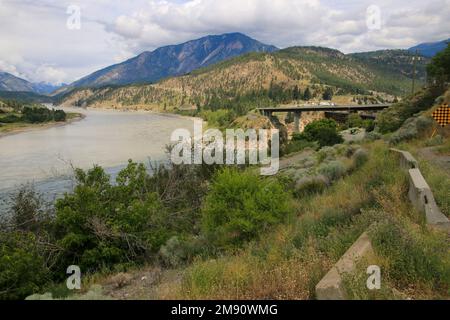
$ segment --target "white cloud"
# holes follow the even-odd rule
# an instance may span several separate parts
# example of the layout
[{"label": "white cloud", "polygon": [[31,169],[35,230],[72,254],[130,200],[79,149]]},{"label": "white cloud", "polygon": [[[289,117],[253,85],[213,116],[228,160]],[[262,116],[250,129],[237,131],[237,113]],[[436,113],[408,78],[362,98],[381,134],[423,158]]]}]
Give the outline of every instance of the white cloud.
[{"label": "white cloud", "polygon": [[[409,47],[421,42],[441,40],[449,36],[450,24],[450,0],[404,0],[398,1],[378,0],[351,0],[347,1],[325,0],[192,0],[185,1],[139,0],[130,1],[107,0],[0,0],[0,69],[14,73],[35,81],[69,82],[105,66],[122,61],[146,50],[151,50],[161,46],[183,42],[209,34],[217,34],[240,31],[266,43],[284,47],[296,45],[316,45],[332,47],[347,52],[362,51],[389,48]],[[67,30],[66,25],[66,10],[69,3],[81,6],[81,30]],[[380,30],[368,30],[366,24],[366,10],[371,5],[376,5],[380,8],[382,23]]]}]

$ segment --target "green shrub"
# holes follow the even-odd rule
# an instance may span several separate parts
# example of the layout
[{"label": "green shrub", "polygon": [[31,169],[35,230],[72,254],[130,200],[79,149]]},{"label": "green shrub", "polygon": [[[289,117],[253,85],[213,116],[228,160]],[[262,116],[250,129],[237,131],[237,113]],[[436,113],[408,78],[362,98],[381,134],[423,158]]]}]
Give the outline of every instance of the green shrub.
[{"label": "green shrub", "polygon": [[444,143],[444,138],[440,135],[439,134],[435,136],[426,140],[425,143],[426,146],[435,146],[440,145]]},{"label": "green shrub", "polygon": [[372,132],[366,132],[365,137],[365,139],[369,141],[373,141],[378,140],[382,138],[382,136],[379,132],[375,131],[370,131]]},{"label": "green shrub", "polygon": [[359,114],[357,113],[350,113],[347,119],[347,126],[350,128],[359,127],[363,127],[363,121]]},{"label": "green shrub", "polygon": [[346,172],[346,169],[343,163],[339,161],[333,160],[335,161],[329,161],[331,162],[321,164],[318,169],[319,173],[323,175],[329,179],[331,181],[333,181],[343,177]]},{"label": "green shrub", "polygon": [[306,140],[311,141],[317,141],[320,146],[325,146],[337,144],[343,142],[343,138],[339,134],[337,131],[337,125],[334,120],[325,118],[325,119],[316,120],[306,125],[304,131],[302,135]]},{"label": "green shrub", "polygon": [[363,149],[359,149],[352,155],[353,163],[354,167],[357,168],[361,167],[364,163],[366,163],[369,157],[367,151]]},{"label": "green shrub", "polygon": [[283,189],[279,181],[266,179],[249,172],[241,172],[234,169],[226,168],[215,176],[209,192],[205,200],[202,215],[203,230],[208,238],[219,247],[240,246],[245,242],[255,238],[271,226],[282,221],[290,211],[288,194]]},{"label": "green shrub", "polygon": [[432,127],[433,123],[432,119],[422,116],[417,117],[413,117],[408,119],[404,123],[390,138],[390,143],[394,144],[398,144],[399,142],[406,141],[422,136],[428,130]]},{"label": "green shrub", "polygon": [[21,118],[17,116],[12,114],[9,114],[3,117],[0,117],[0,123],[13,123],[20,122],[21,120]]},{"label": "green shrub", "polygon": [[207,121],[210,127],[221,128],[225,127],[231,123],[237,115],[231,110],[223,109],[219,109],[214,111],[208,110],[202,111],[200,114],[201,117]]},{"label": "green shrub", "polygon": [[299,198],[312,195],[321,193],[327,188],[329,180],[324,176],[315,176],[313,177],[307,177],[300,179],[296,182],[294,194]]},{"label": "green shrub", "polygon": [[207,254],[209,249],[201,238],[197,237],[191,237],[173,236],[162,246],[159,252],[159,256],[164,265],[171,267],[178,267],[190,261],[197,255]]},{"label": "green shrub", "polygon": [[12,300],[23,299],[28,295],[40,290],[45,286],[49,279],[49,275],[45,260],[37,243],[37,239],[32,233],[26,232],[18,232],[0,232],[0,301],[5,299]]},{"label": "green shrub", "polygon": [[57,122],[62,122],[66,121],[66,113],[62,110],[55,110],[53,113],[53,120]]},{"label": "green shrub", "polygon": [[334,160],[336,157],[337,151],[335,148],[328,146],[324,146],[326,147],[322,147],[317,153],[317,159],[319,163],[320,163],[326,160]]},{"label": "green shrub", "polygon": [[413,95],[408,97],[403,101],[392,105],[388,108],[378,113],[376,121],[376,126],[381,133],[385,133],[392,132],[400,128],[407,119],[420,112],[428,109],[432,107],[436,98],[442,93],[442,90],[434,88],[424,88]]},{"label": "green shrub", "polygon": [[375,121],[371,119],[365,119],[367,120],[363,120],[363,128],[365,128],[366,132],[372,132],[375,128]]},{"label": "green shrub", "polygon": [[128,166],[118,174],[115,185],[111,185],[109,178],[101,168],[97,166],[87,172],[77,169],[76,174],[77,184],[73,194],[67,194],[56,202],[56,228],[58,232],[58,244],[64,251],[63,264],[78,264],[84,270],[94,270],[104,267],[110,267],[116,264],[132,261],[136,263],[143,260],[151,252],[157,251],[171,236],[170,225],[177,222],[168,219],[168,215],[157,194],[148,191],[146,168],[142,165],[130,162]]}]

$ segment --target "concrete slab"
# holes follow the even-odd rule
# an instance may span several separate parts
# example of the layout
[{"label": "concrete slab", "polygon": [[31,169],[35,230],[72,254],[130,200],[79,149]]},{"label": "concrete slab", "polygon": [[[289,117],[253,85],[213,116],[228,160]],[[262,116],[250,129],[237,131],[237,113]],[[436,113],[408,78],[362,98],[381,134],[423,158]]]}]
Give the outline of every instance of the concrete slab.
[{"label": "concrete slab", "polygon": [[418,161],[414,158],[410,152],[401,150],[394,148],[390,148],[390,151],[395,153],[399,155],[400,160],[400,164],[403,168],[408,169],[415,168],[419,168]]},{"label": "concrete slab", "polygon": [[368,235],[365,231],[344,254],[341,258],[321,280],[316,286],[315,290],[317,300],[345,300],[347,297],[343,285],[342,274],[347,273],[355,272],[357,262],[362,258],[373,254],[373,249]]},{"label": "concrete slab", "polygon": [[408,196],[414,207],[420,212],[425,213],[426,220],[428,224],[437,226],[441,228],[446,229],[450,223],[449,219],[442,213],[436,203],[432,192],[426,181],[418,168],[414,169],[409,169],[409,183],[410,181]]}]

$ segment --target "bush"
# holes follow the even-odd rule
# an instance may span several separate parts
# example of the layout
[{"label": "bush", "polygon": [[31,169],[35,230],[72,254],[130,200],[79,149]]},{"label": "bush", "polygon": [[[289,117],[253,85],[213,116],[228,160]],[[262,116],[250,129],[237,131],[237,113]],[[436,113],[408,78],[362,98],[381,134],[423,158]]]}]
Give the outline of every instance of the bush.
[{"label": "bush", "polygon": [[361,127],[363,127],[363,121],[359,114],[357,113],[350,113],[347,119],[347,124],[348,128]]},{"label": "bush", "polygon": [[343,163],[339,161],[334,160],[327,163],[322,163],[324,164],[320,165],[318,169],[319,173],[320,173],[326,177],[331,181],[333,181],[343,177],[346,172],[346,169]]},{"label": "bush", "polygon": [[378,113],[376,121],[376,126],[381,133],[385,133],[392,132],[400,128],[405,121],[421,111],[427,110],[433,106],[435,100],[442,92],[442,90],[434,88],[424,88],[413,95],[398,103],[392,105],[388,108]]},{"label": "bush", "polygon": [[62,110],[55,110],[53,114],[53,117],[54,121],[58,122],[62,122],[66,121],[66,113]]},{"label": "bush", "polygon": [[245,242],[255,238],[274,224],[281,222],[290,212],[288,195],[278,181],[265,179],[250,172],[240,172],[234,169],[226,168],[215,176],[209,192],[205,200],[202,212],[202,219],[203,229],[207,237],[218,247],[240,246]]},{"label": "bush", "polygon": [[236,115],[233,111],[225,109],[219,109],[214,111],[208,110],[202,111],[200,114],[201,117],[207,121],[210,127],[221,128],[225,127],[231,123],[234,119]]},{"label": "bush", "polygon": [[67,194],[56,203],[56,230],[58,230],[58,245],[64,250],[63,265],[78,264],[84,270],[96,270],[102,267],[110,267],[115,264],[132,262],[136,263],[146,258],[150,252],[154,252],[171,237],[171,224],[177,222],[168,219],[168,215],[157,194],[147,191],[150,187],[146,184],[147,174],[144,165],[130,162],[127,167],[118,174],[115,185],[111,185],[110,179],[100,167],[95,167],[86,172],[77,168],[76,173],[77,184],[73,194]]},{"label": "bush", "polygon": [[370,141],[374,141],[382,138],[382,136],[379,132],[375,131],[370,131],[372,132],[366,132],[365,137],[366,140]]},{"label": "bush", "polygon": [[184,264],[191,262],[194,258],[194,257],[207,256],[211,253],[209,249],[213,248],[208,245],[203,237],[189,235],[187,236],[174,236],[169,239],[161,248],[159,252],[159,257],[164,265],[170,267],[178,267]]},{"label": "bush", "polygon": [[435,136],[426,140],[425,143],[426,146],[435,146],[440,145],[444,143],[444,138],[440,135],[439,134]]},{"label": "bush", "polygon": [[24,121],[31,123],[40,123],[48,121],[53,120],[53,117],[50,110],[44,107],[29,107],[27,106],[23,108],[22,113]]},{"label": "bush", "polygon": [[400,129],[395,132],[390,138],[390,143],[395,144],[400,142],[409,140],[420,137],[422,135],[427,132],[427,130],[431,129],[433,122],[430,118],[422,116],[410,118],[404,122]]},{"label": "bush", "polygon": [[321,193],[327,188],[328,184],[328,179],[324,176],[317,176],[313,177],[307,177],[299,179],[296,183],[294,194],[299,198],[316,194]]},{"label": "bush", "polygon": [[353,164],[355,168],[359,168],[360,167],[365,163],[367,162],[368,158],[368,154],[366,150],[362,149],[358,149],[353,155]]},{"label": "bush", "polygon": [[32,233],[26,232],[0,232],[0,300],[12,300],[23,299],[28,295],[40,290],[45,286],[48,281],[49,275],[44,258],[37,244],[37,239]]},{"label": "bush", "polygon": [[322,119],[314,121],[305,126],[304,133],[303,131],[302,137],[309,141],[317,141],[320,146],[324,146],[337,144],[343,142],[343,138],[339,134],[337,131],[337,125],[334,120],[325,118],[326,119]]},{"label": "bush", "polygon": [[322,148],[317,152],[317,159],[319,163],[320,163],[326,160],[332,160],[336,158],[336,156],[337,150],[332,147],[326,146]]},{"label": "bush", "polygon": [[21,118],[15,115],[11,114],[7,115],[3,117],[0,117],[0,123],[13,123],[20,122],[21,120]]},{"label": "bush", "polygon": [[365,119],[367,120],[363,120],[363,127],[365,128],[366,132],[372,132],[375,128],[375,121],[371,119]]}]

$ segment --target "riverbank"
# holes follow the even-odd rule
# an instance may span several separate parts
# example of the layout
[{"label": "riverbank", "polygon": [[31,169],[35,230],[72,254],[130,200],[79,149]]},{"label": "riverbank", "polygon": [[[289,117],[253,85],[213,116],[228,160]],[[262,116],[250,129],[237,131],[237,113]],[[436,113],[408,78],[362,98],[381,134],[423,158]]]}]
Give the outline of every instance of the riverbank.
[{"label": "riverbank", "polygon": [[8,124],[3,124],[0,127],[0,138],[7,136],[25,132],[36,130],[46,129],[54,127],[64,126],[83,119],[87,116],[81,113],[68,113],[66,121],[62,122],[58,122],[54,121],[43,123],[37,123],[37,124],[21,122]]}]

